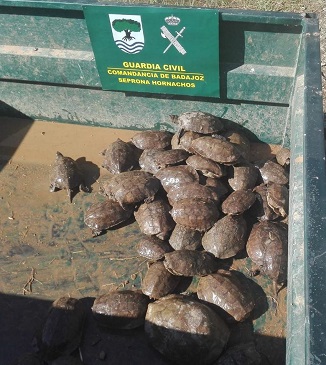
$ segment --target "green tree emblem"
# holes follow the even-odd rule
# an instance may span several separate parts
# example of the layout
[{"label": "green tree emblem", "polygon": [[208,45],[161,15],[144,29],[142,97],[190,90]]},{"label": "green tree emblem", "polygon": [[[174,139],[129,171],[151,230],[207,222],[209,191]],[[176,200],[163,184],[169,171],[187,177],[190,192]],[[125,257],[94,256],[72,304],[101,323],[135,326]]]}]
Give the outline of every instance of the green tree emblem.
[{"label": "green tree emblem", "polygon": [[116,19],[112,22],[112,27],[118,32],[120,32],[125,31],[125,36],[121,40],[128,41],[136,38],[131,36],[131,32],[139,32],[141,29],[141,24],[138,22],[134,20],[130,19]]}]

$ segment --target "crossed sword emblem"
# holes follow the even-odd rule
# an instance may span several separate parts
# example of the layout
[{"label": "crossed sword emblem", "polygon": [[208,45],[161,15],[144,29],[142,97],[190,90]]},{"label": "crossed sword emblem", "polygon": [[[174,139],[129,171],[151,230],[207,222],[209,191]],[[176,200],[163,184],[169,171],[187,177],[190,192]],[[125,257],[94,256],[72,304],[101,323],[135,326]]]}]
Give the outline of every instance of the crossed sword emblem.
[{"label": "crossed sword emblem", "polygon": [[161,32],[162,37],[167,38],[170,42],[170,43],[167,48],[162,52],[165,54],[172,45],[177,49],[177,51],[183,55],[186,54],[186,50],[184,48],[179,42],[177,39],[180,37],[184,37],[182,35],[183,31],[187,28],[183,27],[178,33],[176,30],[177,35],[174,37],[170,31],[164,26],[163,26],[159,29],[161,29],[162,33]]}]

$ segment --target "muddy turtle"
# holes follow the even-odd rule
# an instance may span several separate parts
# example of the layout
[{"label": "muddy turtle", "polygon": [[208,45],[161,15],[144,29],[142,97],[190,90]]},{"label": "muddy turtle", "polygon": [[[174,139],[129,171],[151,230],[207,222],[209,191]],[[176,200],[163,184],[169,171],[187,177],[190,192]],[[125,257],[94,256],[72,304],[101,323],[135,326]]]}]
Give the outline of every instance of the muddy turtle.
[{"label": "muddy turtle", "polygon": [[171,214],[175,222],[186,227],[200,231],[204,232],[211,228],[216,221],[219,217],[219,211],[215,202],[211,201],[206,201],[199,199],[195,199],[190,198],[177,201],[172,207]]},{"label": "muddy turtle", "polygon": [[253,208],[253,212],[256,218],[260,221],[274,220],[279,217],[278,216],[270,206],[267,201],[267,185],[263,184],[256,186],[253,190],[253,191],[256,195],[256,200],[252,207]]},{"label": "muddy turtle", "polygon": [[34,343],[37,351],[45,361],[51,361],[63,355],[68,355],[78,348],[82,338],[84,321],[86,316],[86,312],[83,305],[80,300],[70,297],[61,297],[53,302],[40,332],[36,335]]},{"label": "muddy turtle", "polygon": [[62,189],[66,190],[69,198],[70,202],[72,202],[72,194],[74,190],[78,188],[81,191],[89,192],[89,190],[84,184],[84,179],[82,173],[78,167],[75,160],[69,157],[63,156],[61,152],[57,152],[55,161],[50,172],[50,192],[56,191],[57,189],[62,190]]},{"label": "muddy turtle", "polygon": [[121,291],[114,291],[101,295],[95,299],[92,308],[92,312],[94,317],[101,326],[114,329],[133,329],[142,326],[144,323],[149,298],[139,290],[125,290]]},{"label": "muddy turtle", "polygon": [[282,285],[286,284],[287,272],[288,235],[288,232],[286,226],[280,223],[266,221],[254,224],[254,225],[248,239],[246,248],[248,255],[257,266],[260,271],[268,276],[273,280],[275,293],[277,293],[277,284]]},{"label": "muddy turtle", "polygon": [[233,190],[247,190],[252,189],[255,187],[257,179],[259,174],[259,170],[252,164],[248,163],[241,163],[231,167],[232,171],[229,175],[228,182]]},{"label": "muddy turtle", "polygon": [[210,200],[217,202],[219,201],[219,197],[216,192],[211,189],[196,182],[188,182],[190,183],[185,183],[178,185],[172,186],[168,191],[167,197],[169,202],[172,206],[178,201],[184,199],[188,199],[193,198],[200,199],[205,201]]},{"label": "muddy turtle", "polygon": [[221,208],[222,206],[222,209],[223,213],[228,214],[241,214],[247,210],[254,204],[256,197],[256,195],[250,190],[237,190],[233,192],[223,201]]},{"label": "muddy turtle", "polygon": [[167,238],[173,229],[175,224],[169,212],[171,208],[169,204],[164,200],[158,198],[149,203],[145,203],[139,206],[138,210],[133,213],[137,222],[142,233],[149,235],[154,235],[159,238],[163,240]]},{"label": "muddy turtle", "polygon": [[247,278],[242,274],[240,272],[230,271],[220,269],[216,273],[210,274],[199,279],[197,290],[197,294],[198,298],[205,301],[216,305],[221,308],[237,321],[243,321],[250,315],[255,305],[254,299],[249,287],[246,282]]},{"label": "muddy turtle", "polygon": [[138,165],[138,157],[136,152],[136,148],[130,143],[122,141],[118,137],[118,139],[112,143],[103,151],[100,153],[104,156],[104,160],[101,166],[106,169],[113,174],[117,174],[123,172],[131,170]]},{"label": "muddy turtle", "polygon": [[131,139],[132,143],[138,148],[142,150],[149,149],[164,149],[170,146],[171,145],[171,141],[173,134],[170,132],[161,130],[163,131],[146,130],[138,133],[134,135]]},{"label": "muddy turtle", "polygon": [[151,236],[145,235],[138,241],[136,248],[138,254],[143,257],[151,261],[156,261],[162,259],[167,252],[169,252],[173,251],[172,247],[171,246],[167,241],[164,241],[160,239],[155,236]]},{"label": "muddy turtle", "polygon": [[189,155],[185,150],[179,149],[165,150],[155,149],[150,150],[144,150],[139,159],[139,164],[142,169],[150,173],[155,174],[160,170],[168,166],[175,165],[187,159]]},{"label": "muddy turtle", "polygon": [[182,130],[174,134],[171,141],[171,145],[172,149],[183,149],[190,153],[194,153],[194,151],[191,146],[191,142],[195,139],[203,136],[203,134],[198,133],[191,131],[186,131]]},{"label": "muddy turtle", "polygon": [[289,180],[289,175],[285,168],[279,164],[273,161],[269,160],[269,161],[265,162],[263,166],[260,168],[260,172],[262,177],[265,184],[272,182],[283,185],[288,184]]},{"label": "muddy turtle", "polygon": [[100,234],[104,231],[125,221],[131,217],[133,213],[133,208],[123,208],[118,202],[114,201],[108,199],[102,202],[94,203],[86,212],[84,218],[84,222],[92,231],[93,236],[96,236]]},{"label": "muddy turtle", "polygon": [[276,157],[277,162],[282,166],[285,166],[290,164],[290,149],[283,147],[277,152],[275,157]]},{"label": "muddy turtle", "polygon": [[217,270],[218,266],[218,260],[210,253],[204,251],[200,251],[190,250],[182,249],[184,250],[177,250],[166,254],[163,262],[166,269],[170,272],[175,275],[183,276],[206,275],[213,272]]},{"label": "muddy turtle", "polygon": [[227,215],[216,222],[211,229],[204,233],[202,240],[202,244],[205,250],[211,253],[218,258],[224,259],[232,257],[242,250],[243,250],[246,244],[247,234],[247,225],[245,219],[240,215]]},{"label": "muddy turtle", "polygon": [[187,250],[194,250],[198,249],[201,245],[202,234],[199,231],[182,226],[178,224],[176,224],[176,225],[170,236],[169,241],[170,244],[173,249],[178,250],[186,249]]},{"label": "muddy turtle", "polygon": [[186,161],[187,165],[191,166],[206,177],[219,178],[225,175],[226,174],[224,166],[210,159],[203,157],[199,155],[193,155],[189,157],[188,157]]},{"label": "muddy turtle", "polygon": [[288,213],[289,205],[289,192],[288,188],[284,185],[277,184],[273,183],[269,183],[268,185],[267,183],[267,202],[268,204],[278,216],[287,217]]},{"label": "muddy turtle", "polygon": [[180,276],[173,275],[166,269],[162,261],[157,261],[150,265],[146,274],[142,281],[141,289],[144,294],[148,296],[152,299],[158,299],[162,297],[172,293],[179,283],[181,279]]},{"label": "muddy turtle", "polygon": [[180,165],[176,166],[170,166],[162,169],[154,175],[160,180],[162,186],[163,186],[164,190],[168,192],[172,187],[178,186],[185,183],[199,181],[199,176],[195,169],[190,166],[184,165]]},{"label": "muddy turtle", "polygon": [[177,364],[198,365],[206,365],[210,364],[220,356],[228,340],[230,332],[226,324],[212,309],[196,300],[186,296],[172,294],[162,298],[148,305],[145,321],[145,331],[152,346],[170,360]]},{"label": "muddy turtle", "polygon": [[230,142],[235,145],[240,152],[242,156],[245,160],[249,160],[250,156],[251,145],[249,139],[242,133],[230,130],[223,133],[222,134],[223,138],[224,137]]},{"label": "muddy turtle", "polygon": [[161,186],[160,181],[149,173],[141,170],[131,171],[123,172],[114,176],[102,184],[102,192],[111,199],[116,200],[122,206],[139,203],[144,201],[149,202],[153,200],[155,195]]},{"label": "muddy turtle", "polygon": [[214,138],[210,136],[205,136],[196,139],[192,141],[191,145],[195,152],[200,155],[204,157],[212,160],[216,162],[226,164],[230,164],[234,163],[238,161],[241,155],[239,151],[236,146],[228,141],[221,138]]},{"label": "muddy turtle", "polygon": [[171,121],[176,124],[177,124],[180,129],[187,131],[191,131],[204,134],[209,134],[219,132],[224,128],[223,123],[221,119],[211,114],[199,111],[193,111],[191,112],[186,112],[178,116],[176,115],[170,115]]}]

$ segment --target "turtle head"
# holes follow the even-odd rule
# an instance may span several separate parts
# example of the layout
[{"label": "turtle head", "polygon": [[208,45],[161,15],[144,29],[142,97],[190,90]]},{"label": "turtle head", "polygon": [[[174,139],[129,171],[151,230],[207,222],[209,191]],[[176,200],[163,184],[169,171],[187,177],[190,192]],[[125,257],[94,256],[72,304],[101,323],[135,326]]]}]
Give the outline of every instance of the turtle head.
[{"label": "turtle head", "polygon": [[170,118],[173,123],[178,124],[178,120],[179,116],[177,115],[169,115]]}]

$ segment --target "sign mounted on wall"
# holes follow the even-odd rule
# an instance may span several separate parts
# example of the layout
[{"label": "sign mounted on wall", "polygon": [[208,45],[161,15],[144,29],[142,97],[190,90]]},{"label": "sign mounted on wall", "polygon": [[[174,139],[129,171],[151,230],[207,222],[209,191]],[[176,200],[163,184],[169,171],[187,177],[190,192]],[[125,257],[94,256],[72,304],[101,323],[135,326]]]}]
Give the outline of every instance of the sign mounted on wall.
[{"label": "sign mounted on wall", "polygon": [[85,5],[83,8],[101,82],[104,90],[170,94],[209,97],[219,97],[220,93],[219,80],[219,23],[218,11],[214,9],[177,8],[142,6],[113,6]]}]

